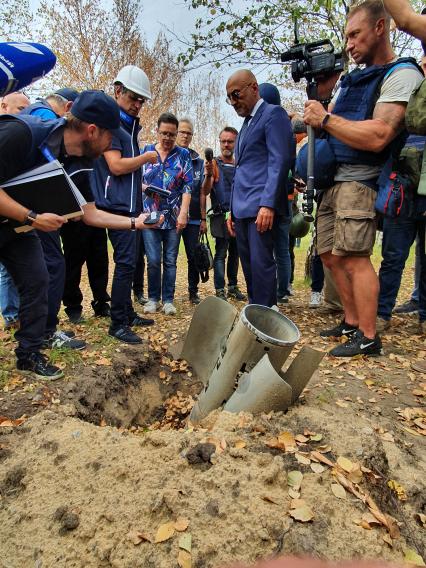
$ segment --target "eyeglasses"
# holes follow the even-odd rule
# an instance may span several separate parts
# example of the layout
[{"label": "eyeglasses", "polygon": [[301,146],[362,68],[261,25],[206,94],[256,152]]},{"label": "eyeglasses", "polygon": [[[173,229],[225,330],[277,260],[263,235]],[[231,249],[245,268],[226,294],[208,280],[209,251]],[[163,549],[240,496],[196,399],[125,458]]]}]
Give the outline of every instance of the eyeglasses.
[{"label": "eyeglasses", "polygon": [[178,133],[182,135],[189,136],[193,137],[193,133],[188,131],[179,130]]},{"label": "eyeglasses", "polygon": [[133,102],[137,102],[141,104],[143,104],[148,101],[147,100],[145,97],[139,95],[128,89],[124,88],[123,89],[123,94],[126,94]]},{"label": "eyeglasses", "polygon": [[172,139],[176,138],[177,134],[177,133],[168,132],[162,131],[158,131],[158,134],[164,138],[168,138]]},{"label": "eyeglasses", "polygon": [[227,104],[232,105],[232,101],[234,100],[238,101],[241,97],[241,95],[248,87],[252,85],[252,83],[249,83],[244,87],[240,90],[235,90],[228,94],[227,95],[226,100]]}]

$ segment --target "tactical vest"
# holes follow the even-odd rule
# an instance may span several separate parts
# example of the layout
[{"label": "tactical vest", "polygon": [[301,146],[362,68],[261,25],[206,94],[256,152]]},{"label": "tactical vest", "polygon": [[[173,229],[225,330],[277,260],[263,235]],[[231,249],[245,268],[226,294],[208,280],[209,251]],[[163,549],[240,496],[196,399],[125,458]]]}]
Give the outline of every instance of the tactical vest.
[{"label": "tactical vest", "polygon": [[36,116],[26,115],[18,114],[20,115],[4,115],[0,116],[0,120],[13,119],[25,124],[30,130],[32,137],[32,144],[26,160],[22,168],[22,172],[41,165],[47,161],[56,159],[63,137],[63,129],[66,123],[66,119],[60,118],[48,121],[45,121]]},{"label": "tactical vest", "polygon": [[[333,110],[333,114],[351,121],[362,121],[372,119],[375,105],[379,97],[380,89],[384,79],[397,68],[403,67],[420,69],[413,58],[402,58],[397,61],[384,65],[373,65],[362,70],[356,69],[342,78],[340,92]],[[333,136],[329,136],[329,142],[334,152],[337,163],[352,164],[363,164],[375,166],[380,166],[384,164],[391,153],[399,151],[403,146],[407,137],[407,132],[403,131],[381,152],[377,153],[355,149],[342,142]]]},{"label": "tactical vest", "polygon": [[211,191],[211,202],[213,211],[222,212],[228,212],[230,209],[230,201],[233,178],[235,173],[235,166],[228,164],[225,165],[222,159],[216,157],[216,162],[219,169],[219,180],[214,185]]}]

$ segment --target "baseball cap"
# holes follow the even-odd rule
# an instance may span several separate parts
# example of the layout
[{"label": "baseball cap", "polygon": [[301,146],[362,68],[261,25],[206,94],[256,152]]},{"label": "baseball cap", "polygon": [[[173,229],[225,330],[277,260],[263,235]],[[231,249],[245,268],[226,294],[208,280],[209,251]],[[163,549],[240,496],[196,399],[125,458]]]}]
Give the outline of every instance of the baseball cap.
[{"label": "baseball cap", "polygon": [[74,102],[79,95],[78,91],[75,90],[70,88],[62,88],[56,91],[55,90],[55,94],[59,95],[66,99],[66,100]]},{"label": "baseball cap", "polygon": [[263,83],[259,85],[259,91],[260,97],[270,104],[277,105],[281,105],[280,94],[278,88],[274,85],[270,83]]},{"label": "baseball cap", "polygon": [[112,131],[120,128],[120,113],[119,106],[113,98],[99,90],[86,90],[81,93],[74,102],[70,112],[74,116],[79,119],[90,124],[94,124],[99,127]]}]

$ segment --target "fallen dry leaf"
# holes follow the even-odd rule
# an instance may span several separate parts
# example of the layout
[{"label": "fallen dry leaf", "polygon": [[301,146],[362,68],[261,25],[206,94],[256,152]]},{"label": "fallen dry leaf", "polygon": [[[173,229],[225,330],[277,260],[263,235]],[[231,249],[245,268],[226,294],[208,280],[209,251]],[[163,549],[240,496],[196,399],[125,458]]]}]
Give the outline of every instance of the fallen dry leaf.
[{"label": "fallen dry leaf", "polygon": [[294,471],[290,471],[288,474],[287,482],[290,487],[297,491],[300,489],[302,483],[303,477],[303,476],[302,472],[295,470]]},{"label": "fallen dry leaf", "polygon": [[102,366],[111,366],[112,364],[111,358],[101,357],[96,360],[93,362],[97,365]]},{"label": "fallen dry leaf", "polygon": [[337,464],[345,471],[348,473],[352,471],[354,468],[354,463],[348,459],[344,457],[339,457],[337,460]]},{"label": "fallen dry leaf", "polygon": [[296,441],[292,433],[287,431],[284,431],[278,435],[278,443],[283,446],[283,449],[287,452],[291,452],[296,451],[297,448]]},{"label": "fallen dry leaf", "polygon": [[325,470],[324,466],[323,466],[319,463],[311,462],[310,466],[313,472],[319,474],[323,473]]},{"label": "fallen dry leaf", "polygon": [[290,509],[295,509],[300,508],[306,505],[306,501],[302,499],[292,499],[290,503]]},{"label": "fallen dry leaf", "polygon": [[241,449],[245,448],[247,444],[246,443],[244,440],[237,440],[234,445],[235,448],[237,449]]},{"label": "fallen dry leaf", "polygon": [[295,455],[297,462],[304,465],[310,465],[311,461],[307,456],[299,452],[296,452]]},{"label": "fallen dry leaf", "polygon": [[396,481],[394,480],[389,480],[387,484],[390,489],[396,494],[399,500],[403,501],[407,500],[407,497],[406,492],[403,486]]},{"label": "fallen dry leaf", "polygon": [[309,522],[313,520],[314,516],[314,514],[312,510],[309,506],[305,505],[305,506],[290,510],[289,515],[294,519],[301,522]]},{"label": "fallen dry leaf", "polygon": [[347,495],[345,489],[339,484],[334,483],[331,485],[331,489],[333,493],[337,498],[342,499],[346,499]]},{"label": "fallen dry leaf", "polygon": [[272,497],[268,495],[262,495],[261,498],[265,501],[274,504],[278,505],[280,503],[277,500]]},{"label": "fallen dry leaf", "polygon": [[158,527],[154,542],[156,543],[160,543],[169,540],[174,534],[175,530],[174,526],[174,522],[169,522],[164,524],[163,524]]},{"label": "fallen dry leaf", "polygon": [[405,550],[404,561],[410,564],[412,564],[416,566],[425,566],[425,564],[422,558],[415,550],[408,548]]},{"label": "fallen dry leaf", "polygon": [[148,533],[135,530],[130,532],[129,532],[127,536],[130,541],[136,546],[140,544],[141,542],[145,541],[152,542],[152,538]]},{"label": "fallen dry leaf", "polygon": [[187,551],[183,549],[180,549],[178,555],[178,564],[180,568],[190,568],[192,567],[192,563],[191,554]]},{"label": "fallen dry leaf", "polygon": [[173,526],[176,531],[181,532],[185,531],[188,528],[189,524],[189,519],[182,517],[178,517]]},{"label": "fallen dry leaf", "polygon": [[179,548],[185,550],[190,553],[191,552],[192,544],[192,535],[189,533],[187,533],[182,535],[179,539],[179,543],[178,544]]},{"label": "fallen dry leaf", "polygon": [[290,488],[288,491],[288,495],[293,499],[298,499],[300,496],[300,492],[296,490]]}]

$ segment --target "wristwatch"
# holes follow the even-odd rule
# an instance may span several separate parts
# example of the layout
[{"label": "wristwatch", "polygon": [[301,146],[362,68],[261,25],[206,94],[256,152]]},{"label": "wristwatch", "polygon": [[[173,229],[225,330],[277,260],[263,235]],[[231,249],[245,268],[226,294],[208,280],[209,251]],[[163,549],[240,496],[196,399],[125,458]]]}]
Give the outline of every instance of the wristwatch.
[{"label": "wristwatch", "polygon": [[133,217],[130,218],[131,222],[131,231],[136,231],[136,229],[135,218]]},{"label": "wristwatch", "polygon": [[25,220],[23,224],[26,225],[32,226],[37,217],[37,213],[31,210],[27,215]]},{"label": "wristwatch", "polygon": [[320,127],[323,129],[326,125],[329,119],[330,119],[331,113],[327,112],[327,113],[324,117],[321,123]]}]

